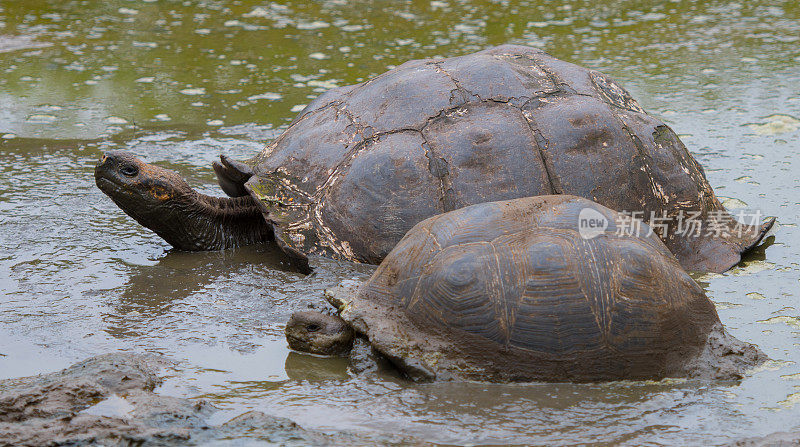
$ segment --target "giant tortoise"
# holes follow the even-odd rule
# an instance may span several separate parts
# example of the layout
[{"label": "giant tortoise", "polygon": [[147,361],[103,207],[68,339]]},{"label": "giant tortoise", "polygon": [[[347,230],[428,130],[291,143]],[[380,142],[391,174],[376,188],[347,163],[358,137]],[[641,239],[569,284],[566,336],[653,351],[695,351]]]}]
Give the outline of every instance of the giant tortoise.
[{"label": "giant tortoise", "polygon": [[[294,314],[285,329],[290,348],[325,355],[345,353],[353,337],[351,327],[368,338],[370,344],[410,378],[428,380],[463,379],[489,381],[594,381],[624,379],[657,379],[671,376],[734,379],[767,358],[758,348],[729,336],[722,327],[713,303],[656,236],[631,232],[618,213],[581,197],[565,195],[552,195],[478,204],[428,218],[411,229],[364,284],[350,281],[328,292],[328,299],[340,310],[340,317],[307,311]],[[600,228],[581,227],[581,218],[587,214],[608,224]]]},{"label": "giant tortoise", "polygon": [[[306,254],[320,254],[377,265],[413,225],[431,216],[477,203],[551,194],[570,194],[588,198],[612,209],[662,219],[660,237],[687,270],[722,272],[738,262],[741,254],[759,242],[774,220],[742,226],[722,207],[699,165],[669,126],[646,113],[628,92],[604,74],[556,59],[542,51],[525,46],[505,45],[459,57],[410,61],[361,84],[331,89],[311,102],[273,143],[251,160],[235,161],[224,157],[214,165],[222,189],[235,199],[210,198],[192,191],[176,174],[142,163],[127,153],[109,152],[96,170],[97,184],[130,215],[181,250],[221,249],[265,239],[273,240],[299,264],[307,264]],[[678,225],[683,217],[691,217],[705,228],[687,235]]]}]

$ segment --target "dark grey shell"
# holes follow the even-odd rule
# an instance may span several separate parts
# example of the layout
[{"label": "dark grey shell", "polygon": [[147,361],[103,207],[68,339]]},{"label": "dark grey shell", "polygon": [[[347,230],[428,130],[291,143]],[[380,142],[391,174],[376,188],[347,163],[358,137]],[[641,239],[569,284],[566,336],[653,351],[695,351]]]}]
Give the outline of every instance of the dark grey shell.
[{"label": "dark grey shell", "polygon": [[[616,225],[618,213],[580,197],[557,195],[478,204],[427,219],[414,227],[394,248],[372,276],[354,293],[329,297],[340,310],[340,316],[369,338],[372,345],[411,377],[430,379],[472,379],[495,381],[567,380],[578,381],[657,378],[698,374],[696,359],[705,348],[712,331],[722,331],[715,307],[656,236],[637,236]],[[578,225],[579,215],[588,208],[608,220],[608,228],[591,238],[582,238]],[[712,358],[711,370],[721,370]]]},{"label": "dark grey shell", "polygon": [[[642,212],[642,216],[699,212],[704,222],[721,213],[725,228],[735,225],[714,194],[699,165],[668,126],[645,113],[630,95],[607,76],[557,59],[541,51],[523,46],[504,45],[469,55],[447,59],[410,61],[362,84],[330,90],[313,101],[275,142],[253,160],[255,174],[246,186],[275,224],[280,245],[298,255],[315,253],[378,264],[411,227],[425,218],[472,204],[547,194],[570,194],[586,197],[615,210]],[[759,241],[767,227],[745,226],[742,234],[680,238],[674,225],[661,235],[667,246],[689,270],[723,271],[739,261],[741,253]]]}]

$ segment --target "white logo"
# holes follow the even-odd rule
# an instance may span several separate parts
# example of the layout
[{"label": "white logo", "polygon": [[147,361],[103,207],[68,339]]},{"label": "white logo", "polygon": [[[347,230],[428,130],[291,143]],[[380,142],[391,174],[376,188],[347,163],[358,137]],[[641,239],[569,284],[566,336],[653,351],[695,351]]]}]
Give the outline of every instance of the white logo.
[{"label": "white logo", "polygon": [[591,239],[605,232],[609,225],[607,217],[595,209],[591,208],[583,208],[580,212],[578,218],[578,231],[582,238],[587,239]]}]

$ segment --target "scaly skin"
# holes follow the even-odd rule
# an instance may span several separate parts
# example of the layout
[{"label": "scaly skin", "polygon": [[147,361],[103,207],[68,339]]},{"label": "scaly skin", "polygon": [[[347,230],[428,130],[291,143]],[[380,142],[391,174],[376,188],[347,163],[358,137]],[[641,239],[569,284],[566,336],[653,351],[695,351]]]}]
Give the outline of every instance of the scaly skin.
[{"label": "scaly skin", "polygon": [[348,354],[353,345],[354,331],[342,318],[313,311],[294,312],[286,326],[285,332],[288,344],[293,350],[320,355],[335,356]]},{"label": "scaly skin", "polygon": [[272,226],[267,222],[253,199],[249,196],[226,198],[208,196],[195,191],[175,172],[142,162],[129,152],[121,151],[111,151],[105,154],[95,170],[96,185],[107,195],[127,214],[144,226],[152,230],[177,249],[191,251],[218,250],[271,241],[273,237]]}]

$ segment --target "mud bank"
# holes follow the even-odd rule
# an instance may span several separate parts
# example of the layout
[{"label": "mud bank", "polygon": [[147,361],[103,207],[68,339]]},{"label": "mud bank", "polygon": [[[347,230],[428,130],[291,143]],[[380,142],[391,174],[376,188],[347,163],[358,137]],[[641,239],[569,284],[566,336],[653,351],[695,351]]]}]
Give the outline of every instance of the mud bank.
[{"label": "mud bank", "polygon": [[288,419],[273,417],[257,411],[247,412],[218,425],[209,424],[209,420],[219,409],[205,401],[162,396],[152,392],[161,382],[158,371],[171,363],[160,357],[123,353],[112,353],[91,358],[54,373],[0,381],[0,446],[97,446],[162,446],[195,445],[210,443],[241,445],[271,443],[283,445],[369,445],[369,440],[350,434],[328,434],[304,429]]}]

